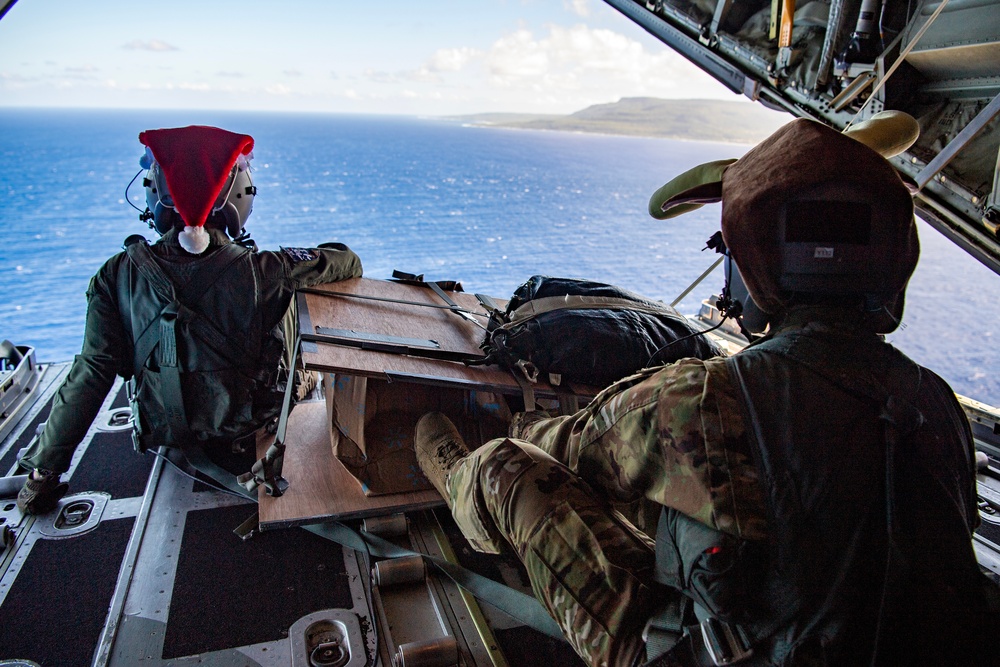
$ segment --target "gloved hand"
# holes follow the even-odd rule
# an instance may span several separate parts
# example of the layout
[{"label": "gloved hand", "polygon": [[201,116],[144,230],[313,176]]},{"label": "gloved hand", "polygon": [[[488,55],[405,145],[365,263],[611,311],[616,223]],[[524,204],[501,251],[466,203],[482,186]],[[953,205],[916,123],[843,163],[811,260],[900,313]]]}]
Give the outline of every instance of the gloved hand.
[{"label": "gloved hand", "polygon": [[[17,505],[22,513],[35,515],[47,513],[55,509],[59,500],[67,493],[69,487],[68,483],[60,483],[60,474],[46,471],[42,472],[36,470],[29,474],[24,486],[18,494]],[[40,472],[40,479],[35,478]]]}]

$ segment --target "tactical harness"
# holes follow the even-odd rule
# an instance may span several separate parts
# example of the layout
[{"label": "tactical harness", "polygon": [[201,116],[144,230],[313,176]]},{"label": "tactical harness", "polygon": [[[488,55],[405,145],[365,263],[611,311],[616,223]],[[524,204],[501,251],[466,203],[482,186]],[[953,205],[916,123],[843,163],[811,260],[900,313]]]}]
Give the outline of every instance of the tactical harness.
[{"label": "tactical harness", "polygon": [[[133,331],[133,376],[128,385],[129,398],[133,414],[133,442],[137,451],[142,452],[153,446],[166,445],[184,449],[199,441],[199,435],[192,432],[185,407],[182,377],[187,369],[182,368],[178,347],[187,339],[196,346],[205,346],[250,382],[266,386],[270,369],[257,369],[259,355],[247,350],[239,336],[227,335],[197,308],[200,302],[219,278],[251,250],[234,244],[222,245],[199,264],[187,282],[178,288],[157,262],[143,236],[133,236],[126,241],[127,255],[164,305],[140,333]],[[280,496],[286,485],[280,475],[284,445],[282,436],[240,481],[249,491],[264,483],[270,495]],[[157,363],[160,385],[158,395],[144,397],[144,401],[157,400],[166,419],[167,433],[162,435],[151,433],[144,417],[144,407],[139,400],[146,373],[152,372],[147,363],[152,357]],[[292,371],[288,372],[287,388],[292,386]],[[243,432],[232,439],[250,435]]]},{"label": "tactical harness", "polygon": [[[750,591],[741,590],[740,580],[755,581],[757,586],[768,586],[768,575],[758,570],[738,571],[742,560],[754,558],[748,550],[762,547],[712,529],[676,511],[664,508],[656,534],[656,580],[683,592],[651,618],[644,633],[650,664],[732,664],[754,658],[750,664],[782,664],[786,658],[795,663],[793,638],[778,634],[803,592],[787,584],[767,587],[767,594],[780,598],[770,607],[783,612],[748,621],[740,612],[751,603]],[[791,344],[765,339],[754,345],[805,368],[853,396],[862,398],[875,407],[884,445],[884,525],[886,548],[880,591],[876,591],[877,613],[872,662],[882,649],[887,604],[895,584],[908,567],[898,532],[898,510],[907,499],[901,498],[895,477],[899,464],[900,447],[926,420],[914,403],[921,384],[921,367],[898,354],[880,355],[885,373],[832,373],[815,361],[830,353],[820,341],[801,334]],[[760,421],[768,415],[759,411],[747,372],[753,362],[736,355],[725,362],[742,400],[751,448],[763,477],[780,486],[790,473],[780,448],[769,445]],[[771,504],[771,530],[776,530],[795,517],[783,515],[789,509]],[[804,646],[817,638],[807,636],[796,638]],[[692,615],[701,622],[691,626]],[[754,649],[764,650],[762,655],[754,655]],[[766,381],[754,376],[757,385]]]}]

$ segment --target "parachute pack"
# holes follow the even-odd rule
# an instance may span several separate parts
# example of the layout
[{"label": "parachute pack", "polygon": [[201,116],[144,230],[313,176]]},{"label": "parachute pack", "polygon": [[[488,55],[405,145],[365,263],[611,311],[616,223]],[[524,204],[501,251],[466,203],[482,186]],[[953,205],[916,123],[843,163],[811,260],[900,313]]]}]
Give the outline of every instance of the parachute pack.
[{"label": "parachute pack", "polygon": [[613,285],[584,280],[534,275],[514,291],[505,311],[494,309],[482,347],[487,356],[485,362],[503,365],[532,382],[542,378],[557,386],[565,381],[600,387],[604,387],[649,365],[672,362],[685,357],[709,358],[723,354],[722,350],[674,308]]}]

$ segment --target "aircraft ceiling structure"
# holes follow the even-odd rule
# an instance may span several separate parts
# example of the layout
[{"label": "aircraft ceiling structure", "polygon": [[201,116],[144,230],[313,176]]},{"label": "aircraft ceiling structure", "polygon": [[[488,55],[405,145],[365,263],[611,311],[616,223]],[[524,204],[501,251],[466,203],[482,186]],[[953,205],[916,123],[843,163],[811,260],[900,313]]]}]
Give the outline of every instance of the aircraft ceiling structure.
[{"label": "aircraft ceiling structure", "polygon": [[903,110],[919,120],[922,136],[912,148],[891,161],[895,167],[918,191],[914,201],[922,217],[984,264],[1000,275],[1000,0],[797,0],[714,0],[604,0],[614,8],[737,93],[770,107],[820,121],[840,131],[885,109]]}]

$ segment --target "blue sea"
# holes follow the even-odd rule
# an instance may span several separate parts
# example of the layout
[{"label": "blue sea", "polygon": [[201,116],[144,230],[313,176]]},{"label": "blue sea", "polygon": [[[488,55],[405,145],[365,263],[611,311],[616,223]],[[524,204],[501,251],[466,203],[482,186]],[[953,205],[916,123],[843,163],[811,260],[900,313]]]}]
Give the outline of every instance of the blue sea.
[{"label": "blue sea", "polygon": [[[703,247],[719,225],[717,204],[669,222],[654,221],[645,211],[650,193],[673,176],[701,162],[741,155],[749,146],[643,138],[474,127],[447,120],[414,117],[157,111],[4,109],[0,117],[0,338],[35,346],[40,361],[67,361],[79,350],[85,315],[85,291],[90,277],[134,232],[156,238],[126,201],[126,186],[139,170],[140,130],[205,123],[252,135],[256,141],[253,177],[259,190],[248,227],[262,249],[343,241],[360,255],[368,277],[388,278],[394,269],[425,274],[428,279],[461,280],[466,290],[506,297],[532,274],[587,278],[618,285],[670,303],[717,258]],[[991,305],[1000,279],[921,221],[922,258],[908,290],[904,326],[889,338],[907,354],[945,377],[959,393],[987,403],[1000,404],[1000,371],[993,345],[998,327]],[[722,288],[722,273],[717,270],[678,306],[683,313],[696,313],[701,300]],[[141,179],[127,193],[134,205],[144,208]]]}]

